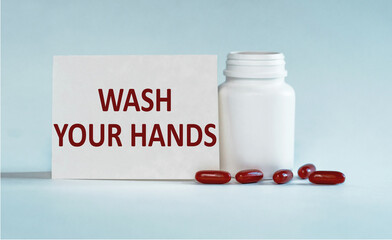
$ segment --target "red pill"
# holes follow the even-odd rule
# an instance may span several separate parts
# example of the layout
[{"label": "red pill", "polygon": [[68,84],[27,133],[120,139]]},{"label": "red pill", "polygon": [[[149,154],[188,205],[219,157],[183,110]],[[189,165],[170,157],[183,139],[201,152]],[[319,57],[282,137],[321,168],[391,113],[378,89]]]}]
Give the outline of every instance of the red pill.
[{"label": "red pill", "polygon": [[330,185],[343,183],[345,180],[345,176],[343,173],[336,171],[314,171],[309,177],[309,181],[315,184],[330,184]]},{"label": "red pill", "polygon": [[201,170],[203,171],[199,171],[195,174],[195,178],[198,182],[206,184],[223,184],[227,183],[231,180],[231,176],[229,172],[216,170]]},{"label": "red pill", "polygon": [[273,176],[273,180],[278,184],[283,184],[289,182],[293,177],[293,173],[292,171],[287,169],[282,169],[284,170],[279,170],[275,172]]},{"label": "red pill", "polygon": [[316,167],[312,164],[307,164],[305,165],[304,165],[298,169],[298,176],[303,179],[307,179],[310,175],[312,172],[316,171]]},{"label": "red pill", "polygon": [[235,177],[238,182],[243,184],[250,183],[255,183],[259,181],[263,178],[263,174],[260,170],[254,169],[250,169],[248,170],[243,170],[237,173]]}]

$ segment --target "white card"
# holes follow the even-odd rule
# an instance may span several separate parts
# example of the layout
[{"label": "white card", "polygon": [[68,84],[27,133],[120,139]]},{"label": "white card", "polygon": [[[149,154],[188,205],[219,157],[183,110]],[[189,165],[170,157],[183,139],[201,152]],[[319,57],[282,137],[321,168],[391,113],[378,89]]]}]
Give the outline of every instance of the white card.
[{"label": "white card", "polygon": [[204,169],[219,169],[218,114],[217,91],[217,57],[213,55],[160,55],[132,56],[55,56],[53,66],[52,139],[52,177],[71,179],[193,179],[196,171]]}]

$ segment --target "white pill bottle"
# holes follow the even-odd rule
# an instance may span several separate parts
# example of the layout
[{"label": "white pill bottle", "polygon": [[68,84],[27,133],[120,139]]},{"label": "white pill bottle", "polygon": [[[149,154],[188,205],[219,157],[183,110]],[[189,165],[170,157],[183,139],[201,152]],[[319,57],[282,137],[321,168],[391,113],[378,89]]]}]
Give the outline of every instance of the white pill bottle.
[{"label": "white pill bottle", "polygon": [[228,54],[225,71],[226,81],[219,86],[220,161],[222,170],[228,171],[234,176],[239,170],[252,169],[258,169],[262,171],[265,179],[271,179],[274,172],[280,169],[292,169],[294,160],[294,131],[295,109],[295,93],[292,87],[284,81],[287,74],[285,67],[284,54],[275,52],[232,52]]}]

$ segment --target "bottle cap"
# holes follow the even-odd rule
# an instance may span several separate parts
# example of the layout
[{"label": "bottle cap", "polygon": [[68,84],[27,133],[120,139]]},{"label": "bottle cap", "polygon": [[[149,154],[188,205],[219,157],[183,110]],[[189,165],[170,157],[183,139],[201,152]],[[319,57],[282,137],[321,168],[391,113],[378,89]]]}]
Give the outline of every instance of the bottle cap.
[{"label": "bottle cap", "polygon": [[287,72],[285,68],[284,54],[277,52],[230,52],[227,57],[226,65],[226,69],[224,71],[224,75],[228,77],[239,78],[278,78],[287,76]]}]

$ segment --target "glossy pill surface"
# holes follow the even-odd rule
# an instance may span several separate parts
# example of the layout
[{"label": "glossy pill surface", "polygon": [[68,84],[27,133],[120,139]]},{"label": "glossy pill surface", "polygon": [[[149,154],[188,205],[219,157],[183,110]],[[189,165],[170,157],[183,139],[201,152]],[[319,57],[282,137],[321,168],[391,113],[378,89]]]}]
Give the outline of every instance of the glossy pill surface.
[{"label": "glossy pill surface", "polygon": [[314,171],[309,177],[309,181],[315,184],[330,184],[330,185],[343,183],[345,180],[345,176],[343,173],[336,171]]},{"label": "glossy pill surface", "polygon": [[227,183],[231,180],[231,176],[229,172],[216,170],[201,170],[203,171],[199,171],[195,174],[195,178],[198,182],[206,184],[223,184]]},{"label": "glossy pill surface", "polygon": [[312,164],[306,164],[304,165],[298,169],[298,176],[303,179],[307,179],[310,175],[312,173],[315,171],[316,171],[316,167]]},{"label": "glossy pill surface", "polygon": [[243,184],[250,183],[255,183],[259,181],[263,178],[263,174],[260,170],[254,169],[250,169],[248,170],[243,170],[238,172],[235,177],[238,182]]},{"label": "glossy pill surface", "polygon": [[273,178],[274,182],[278,184],[283,184],[289,182],[293,177],[293,173],[292,171],[287,169],[282,169],[284,170],[279,170],[274,173]]}]

